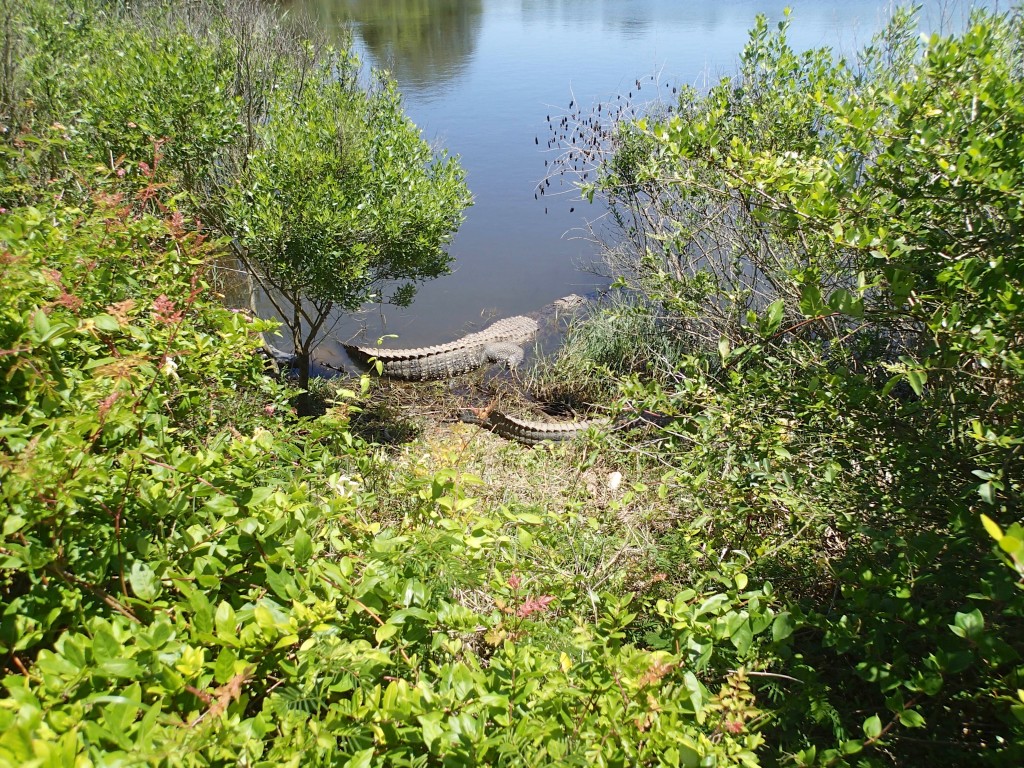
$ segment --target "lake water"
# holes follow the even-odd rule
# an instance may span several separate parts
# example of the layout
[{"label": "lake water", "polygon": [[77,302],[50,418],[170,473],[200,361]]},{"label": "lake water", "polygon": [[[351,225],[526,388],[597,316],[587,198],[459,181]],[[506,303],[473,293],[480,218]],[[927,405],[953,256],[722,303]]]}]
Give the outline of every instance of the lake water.
[{"label": "lake water", "polygon": [[[549,115],[553,120],[576,110],[628,98],[637,104],[671,97],[672,88],[681,84],[700,86],[732,72],[758,12],[777,22],[788,5],[792,10],[791,43],[800,50],[824,45],[850,53],[864,44],[887,20],[889,4],[880,0],[716,0],[709,2],[678,0],[306,0],[303,4],[326,28],[353,25],[355,46],[366,63],[392,70],[404,95],[406,111],[429,139],[461,158],[475,202],[449,249],[455,260],[452,275],[422,284],[411,308],[375,307],[356,317],[341,318],[316,356],[337,366],[348,362],[339,343],[353,337],[372,344],[384,333],[397,334],[390,346],[414,346],[448,341],[492,318],[532,312],[562,295],[597,291],[607,282],[586,270],[598,253],[585,234],[587,221],[600,217],[601,207],[581,202],[575,190],[558,176],[539,200],[534,196],[557,150],[547,149]],[[924,0],[921,21],[924,31],[959,25],[965,5],[948,0]]]}]

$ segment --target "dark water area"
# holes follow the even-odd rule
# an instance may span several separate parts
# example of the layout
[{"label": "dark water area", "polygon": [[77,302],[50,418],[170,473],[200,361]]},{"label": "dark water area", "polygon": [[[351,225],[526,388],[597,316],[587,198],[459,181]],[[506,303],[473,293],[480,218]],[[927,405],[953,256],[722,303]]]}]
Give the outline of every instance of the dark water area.
[{"label": "dark water area", "polygon": [[[350,339],[373,345],[382,334],[396,334],[388,346],[418,346],[445,342],[483,326],[491,318],[533,313],[563,294],[599,292],[608,282],[588,268],[601,258],[586,229],[603,215],[599,204],[587,205],[567,177],[555,176],[543,196],[534,197],[559,150],[548,147],[548,117],[555,121],[581,108],[586,116],[598,103],[629,101],[638,106],[671,99],[672,88],[685,84],[699,88],[733,72],[757,13],[779,22],[786,7],[792,8],[791,43],[798,49],[827,46],[847,55],[862,47],[889,17],[890,4],[881,0],[719,0],[715,3],[667,0],[299,0],[298,8],[312,13],[329,32],[351,25],[354,45],[365,64],[390,70],[399,82],[406,111],[428,140],[460,157],[475,201],[448,250],[454,258],[452,275],[422,284],[409,309],[374,305],[356,316],[340,317],[316,355],[331,366],[349,363],[339,344]],[[968,5],[948,0],[925,0],[920,19],[923,32],[961,27]]]}]

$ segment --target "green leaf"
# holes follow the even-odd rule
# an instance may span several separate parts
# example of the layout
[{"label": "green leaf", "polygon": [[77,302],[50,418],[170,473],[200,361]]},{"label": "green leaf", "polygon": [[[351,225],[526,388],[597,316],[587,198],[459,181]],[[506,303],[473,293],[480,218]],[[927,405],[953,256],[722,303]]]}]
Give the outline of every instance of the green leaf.
[{"label": "green leaf", "polygon": [[793,632],[795,628],[793,623],[791,614],[788,612],[783,612],[777,615],[772,625],[772,637],[774,642],[779,642],[789,637]]},{"label": "green leaf", "polygon": [[375,632],[375,637],[378,643],[382,643],[389,639],[398,633],[399,627],[394,624],[386,623],[379,626]]},{"label": "green leaf", "polygon": [[141,600],[151,602],[159,596],[162,590],[162,585],[153,570],[145,563],[137,561],[132,565],[129,575],[129,582],[134,593]]},{"label": "green leaf", "polygon": [[259,627],[264,630],[269,630],[276,629],[277,623],[273,611],[262,602],[255,606],[253,614],[256,622]]},{"label": "green leaf", "polygon": [[237,654],[232,648],[222,648],[214,665],[214,674],[218,682],[225,685],[234,675],[235,662],[237,661]]},{"label": "green leaf", "polygon": [[218,606],[215,616],[215,626],[218,637],[225,638],[231,638],[235,637],[237,630],[237,624],[235,612],[232,606],[227,601],[222,601]]},{"label": "green leaf", "polygon": [[276,488],[265,486],[259,486],[247,490],[240,498],[242,504],[250,509],[257,507],[264,502],[275,492]]},{"label": "green leaf", "polygon": [[854,739],[844,741],[841,745],[841,750],[844,755],[849,755],[856,754],[863,750],[863,744],[861,741]]},{"label": "green leaf", "polygon": [[9,515],[4,518],[2,528],[2,532],[5,537],[18,531],[24,526],[26,522],[25,518],[18,515]]},{"label": "green leaf", "polygon": [[745,619],[732,633],[730,639],[740,655],[744,655],[749,651],[753,638],[752,628],[749,619]]},{"label": "green leaf", "polygon": [[982,513],[981,518],[983,525],[990,536],[998,542],[1002,539],[1003,535],[1002,531],[999,525],[986,515]]},{"label": "green leaf", "polygon": [[915,728],[924,727],[926,722],[923,716],[915,710],[907,709],[900,712],[899,719],[902,725],[909,728]]},{"label": "green leaf", "polygon": [[1005,552],[1010,555],[1015,555],[1024,549],[1024,541],[1016,536],[1009,534],[1005,534],[999,542],[999,547]]},{"label": "green leaf", "polygon": [[693,672],[687,671],[684,675],[684,684],[689,696],[689,700],[695,713],[700,713],[703,707],[704,699],[703,689]]},{"label": "green leaf", "polygon": [[830,308],[845,315],[858,318],[863,316],[863,302],[860,298],[844,288],[838,288],[829,296],[828,303]]},{"label": "green leaf", "polygon": [[770,336],[777,332],[782,322],[784,316],[785,306],[784,300],[780,299],[771,304],[767,309],[762,323],[761,330],[762,335],[766,336]]},{"label": "green leaf", "polygon": [[533,513],[524,513],[515,513],[515,520],[520,523],[531,525],[542,525],[544,521],[541,516]]},{"label": "green leaf", "polygon": [[293,542],[293,554],[296,564],[302,566],[307,564],[311,559],[313,552],[313,543],[311,538],[304,528],[300,528],[296,533]]},{"label": "green leaf", "polygon": [[137,662],[131,659],[121,658],[116,659],[109,659],[100,663],[98,666],[101,671],[112,676],[122,678],[136,678],[141,675],[142,669]]},{"label": "green leaf", "polygon": [[295,581],[291,571],[287,567],[283,565],[279,571],[275,571],[268,563],[265,570],[267,584],[276,595],[285,600],[292,599],[295,595]]},{"label": "green leaf", "polygon": [[816,746],[811,746],[795,755],[795,758],[798,765],[805,766],[811,766],[815,764],[817,755]]},{"label": "green leaf", "polygon": [[866,737],[871,740],[879,739],[882,731],[881,719],[876,715],[865,720],[863,724],[863,730]]},{"label": "green leaf", "polygon": [[[980,484],[977,488],[978,495],[987,503],[990,504],[995,504],[995,490],[994,485],[991,481]],[[997,540],[1001,540],[1001,536]]]},{"label": "green leaf", "polygon": [[103,331],[110,332],[115,332],[119,330],[120,325],[116,318],[107,314],[102,314],[94,317],[92,320],[96,328]]},{"label": "green leaf", "polygon": [[50,331],[50,324],[46,313],[41,308],[34,313],[33,322],[33,326],[36,334],[39,338],[43,338]]},{"label": "green leaf", "polygon": [[94,630],[92,641],[92,648],[94,656],[97,661],[104,661],[119,658],[123,653],[123,645],[115,638],[108,625],[104,624]]},{"label": "green leaf", "polygon": [[808,283],[801,287],[800,310],[805,317],[816,317],[826,314],[827,308],[823,302],[820,291],[817,285]]},{"label": "green leaf", "polygon": [[677,743],[676,747],[678,751],[678,765],[682,768],[698,768],[701,764],[703,758],[702,754],[693,743],[688,739],[682,739]]},{"label": "green leaf", "polygon": [[427,749],[433,751],[433,745],[444,733],[441,723],[444,716],[442,712],[434,711],[423,715],[419,715],[417,719],[421,724],[423,739]]},{"label": "green leaf", "polygon": [[914,369],[906,371],[906,378],[913,391],[920,397],[923,393],[925,384],[927,383],[928,377],[927,372],[921,369]]},{"label": "green leaf", "polygon": [[969,640],[977,640],[983,632],[984,624],[984,618],[979,609],[975,609],[969,612],[956,612],[954,624],[949,627],[956,635]]},{"label": "green leaf", "polygon": [[370,747],[354,754],[349,760],[344,763],[344,768],[368,768],[372,765],[375,754],[375,749]]},{"label": "green leaf", "polygon": [[886,397],[889,396],[894,387],[902,381],[904,377],[901,373],[897,373],[889,378],[882,389],[882,395]]}]

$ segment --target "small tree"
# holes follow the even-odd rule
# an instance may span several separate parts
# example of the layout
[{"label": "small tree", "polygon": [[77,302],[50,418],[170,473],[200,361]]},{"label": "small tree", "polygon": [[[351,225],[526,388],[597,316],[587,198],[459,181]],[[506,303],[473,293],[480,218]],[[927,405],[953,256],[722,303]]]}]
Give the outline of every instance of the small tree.
[{"label": "small tree", "polygon": [[413,283],[446,273],[451,259],[441,248],[458,227],[470,197],[458,162],[431,148],[403,112],[400,97],[392,80],[379,73],[369,90],[358,85],[358,65],[353,57],[337,53],[324,56],[312,71],[296,72],[271,95],[267,119],[258,127],[256,144],[224,189],[222,225],[253,278],[263,289],[290,333],[301,388],[308,386],[311,355],[328,315],[336,308],[352,311],[392,282],[402,283],[390,300],[406,305],[413,296]]}]

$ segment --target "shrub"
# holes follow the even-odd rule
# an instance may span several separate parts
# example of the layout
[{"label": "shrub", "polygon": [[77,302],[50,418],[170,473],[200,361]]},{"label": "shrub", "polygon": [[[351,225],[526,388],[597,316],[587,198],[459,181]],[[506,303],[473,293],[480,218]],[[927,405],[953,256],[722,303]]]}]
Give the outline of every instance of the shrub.
[{"label": "shrub", "polygon": [[0,762],[121,761],[176,765],[256,763],[445,764],[617,764],[635,762],[693,766],[710,753],[725,763],[756,765],[758,711],[743,665],[770,663],[788,618],[776,612],[770,587],[756,588],[735,571],[650,608],[664,628],[665,649],[648,651],[631,642],[629,599],[605,593],[576,597],[553,577],[518,573],[519,557],[561,528],[554,517],[513,509],[486,512],[462,492],[472,479],[441,475],[407,482],[422,515],[387,529],[374,519],[375,501],[359,477],[375,461],[335,417],[286,430],[286,393],[262,377],[255,350],[263,323],[217,307],[195,271],[208,257],[209,243],[180,229],[173,213],[162,220],[117,200],[99,200],[88,210],[18,210],[3,217],[3,363],[3,519],[0,642],[7,660],[0,703]]},{"label": "shrub", "polygon": [[[1020,762],[1023,739],[1020,716],[1021,601],[1012,579],[985,548],[979,512],[1007,530],[1021,515],[1019,312],[1021,189],[1021,19],[1019,13],[974,15],[960,34],[916,39],[912,16],[901,12],[852,66],[821,50],[797,55],[786,42],[787,20],[772,32],[762,18],[753,31],[738,74],[703,93],[686,92],[672,116],[625,126],[593,191],[607,193],[625,228],[625,276],[704,343],[693,358],[680,358],[677,385],[667,388],[633,380],[623,392],[635,404],[672,417],[655,445],[637,446],[636,454],[673,466],[668,483],[693,508],[677,522],[692,536],[707,536],[708,552],[741,550],[751,558],[750,573],[778,584],[782,603],[797,617],[792,656],[782,667],[801,683],[773,682],[755,689],[781,703],[766,738],[799,764]],[[999,531],[1005,553],[1016,545]]]}]

